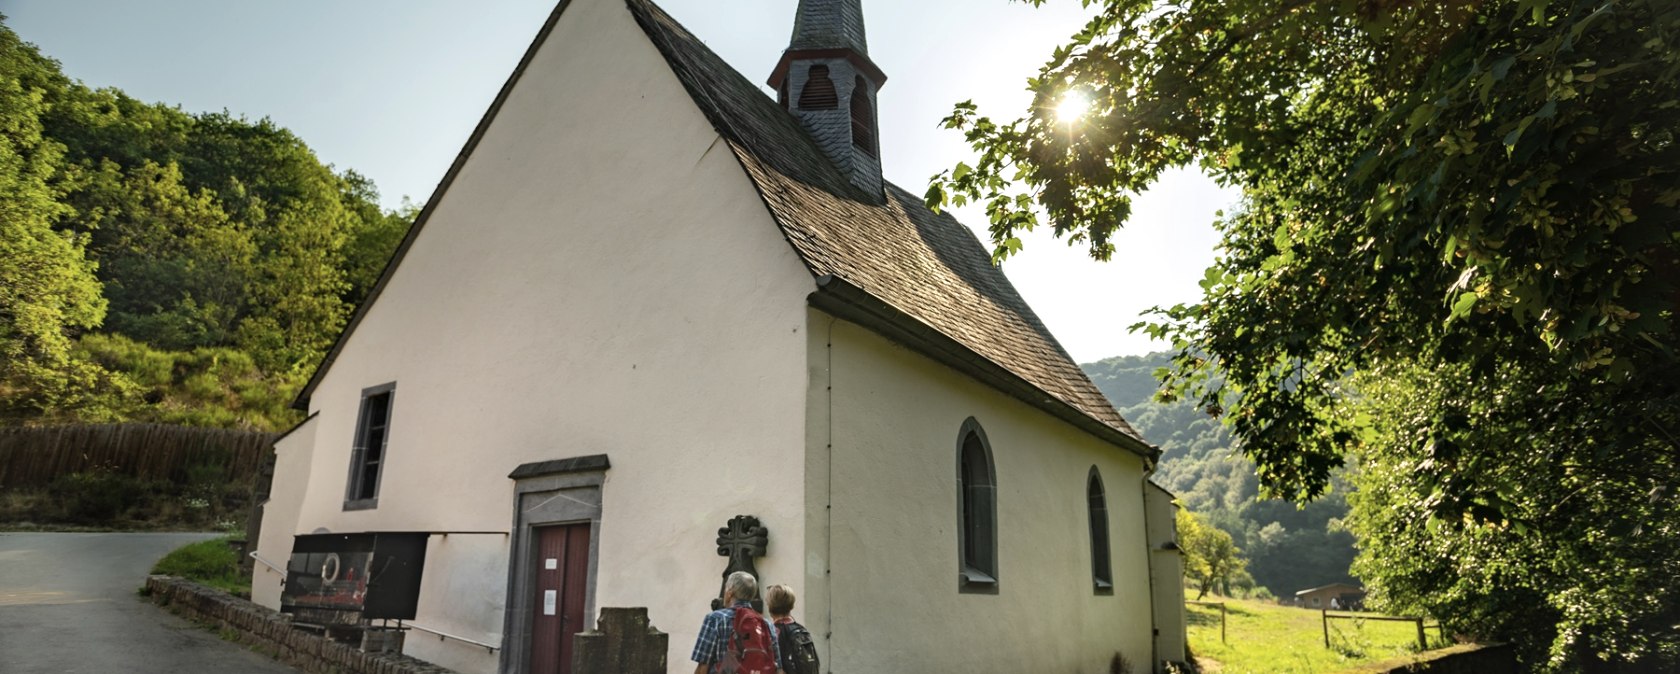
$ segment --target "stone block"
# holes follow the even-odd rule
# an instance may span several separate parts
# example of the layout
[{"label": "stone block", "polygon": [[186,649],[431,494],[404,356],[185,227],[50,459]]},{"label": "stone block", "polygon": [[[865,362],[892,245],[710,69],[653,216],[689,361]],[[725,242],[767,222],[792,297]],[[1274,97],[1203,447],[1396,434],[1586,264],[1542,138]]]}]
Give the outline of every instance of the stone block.
[{"label": "stone block", "polygon": [[650,625],[646,608],[603,608],[595,629],[574,636],[573,672],[616,672],[622,674],[658,674],[666,671],[666,655],[669,636]]}]

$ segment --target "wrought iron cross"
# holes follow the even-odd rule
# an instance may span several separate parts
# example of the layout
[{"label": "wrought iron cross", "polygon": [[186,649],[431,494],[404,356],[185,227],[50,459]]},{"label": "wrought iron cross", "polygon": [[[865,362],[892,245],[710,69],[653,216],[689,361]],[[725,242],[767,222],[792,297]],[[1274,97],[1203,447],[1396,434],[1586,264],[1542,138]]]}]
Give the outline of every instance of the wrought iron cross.
[{"label": "wrought iron cross", "polygon": [[[715,610],[723,607],[721,598],[729,575],[737,571],[745,571],[759,578],[754,559],[767,555],[769,533],[755,516],[739,515],[729,520],[727,526],[719,529],[716,541],[718,555],[728,558],[729,562],[723,572],[718,597],[711,602]],[[756,610],[762,611],[762,601],[755,599],[752,603]]]}]

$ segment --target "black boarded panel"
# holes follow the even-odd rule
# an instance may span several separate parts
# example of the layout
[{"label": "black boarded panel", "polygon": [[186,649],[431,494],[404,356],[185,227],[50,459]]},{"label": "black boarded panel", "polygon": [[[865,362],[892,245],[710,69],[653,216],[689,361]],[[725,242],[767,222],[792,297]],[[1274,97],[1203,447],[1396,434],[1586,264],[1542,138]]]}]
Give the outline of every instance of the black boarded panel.
[{"label": "black boarded panel", "polygon": [[288,563],[287,580],[282,599],[282,612],[314,611],[357,612],[364,619],[413,619],[416,614],[428,533],[364,533],[360,534],[320,534],[295,537],[293,555]]}]

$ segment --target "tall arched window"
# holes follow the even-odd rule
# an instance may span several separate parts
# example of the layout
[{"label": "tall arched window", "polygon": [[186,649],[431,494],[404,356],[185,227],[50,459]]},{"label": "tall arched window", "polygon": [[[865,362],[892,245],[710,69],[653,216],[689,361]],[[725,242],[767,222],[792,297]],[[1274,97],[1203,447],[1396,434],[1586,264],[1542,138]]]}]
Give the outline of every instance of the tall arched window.
[{"label": "tall arched window", "polygon": [[978,422],[971,418],[962,425],[958,448],[959,542],[959,590],[966,592],[996,593],[998,581],[997,546],[996,483],[989,444]]},{"label": "tall arched window", "polygon": [[1111,594],[1113,590],[1111,566],[1111,554],[1105,493],[1099,471],[1094,465],[1089,472],[1087,493],[1093,582],[1095,592],[1099,594]]},{"label": "tall arched window", "polygon": [[872,103],[867,92],[869,84],[861,77],[857,77],[850,101],[850,109],[852,124],[852,136],[854,144],[872,157],[878,156],[876,141],[876,124]]},{"label": "tall arched window", "polygon": [[838,105],[838,95],[827,65],[815,64],[809,68],[806,82],[801,90],[799,101],[799,110],[813,110],[836,109]]}]

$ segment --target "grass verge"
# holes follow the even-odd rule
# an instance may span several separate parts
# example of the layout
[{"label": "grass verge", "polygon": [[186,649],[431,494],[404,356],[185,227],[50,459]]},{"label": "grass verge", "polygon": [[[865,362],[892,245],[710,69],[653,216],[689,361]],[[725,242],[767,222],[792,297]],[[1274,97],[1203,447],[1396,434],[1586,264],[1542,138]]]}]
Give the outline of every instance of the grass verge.
[{"label": "grass verge", "polygon": [[164,556],[152,569],[153,574],[181,577],[243,597],[250,597],[250,578],[240,570],[237,553],[229,547],[227,538],[219,538],[185,545]]},{"label": "grass verge", "polygon": [[[1204,665],[1204,671],[1222,674],[1320,674],[1339,671],[1365,664],[1417,653],[1417,629],[1412,623],[1337,619],[1330,622],[1330,648],[1326,647],[1319,611],[1240,600],[1226,600],[1227,612],[1226,638],[1223,644],[1220,637],[1220,613],[1218,607],[1186,606],[1191,650]],[[1439,647],[1434,630],[1430,630],[1430,647]]]}]

